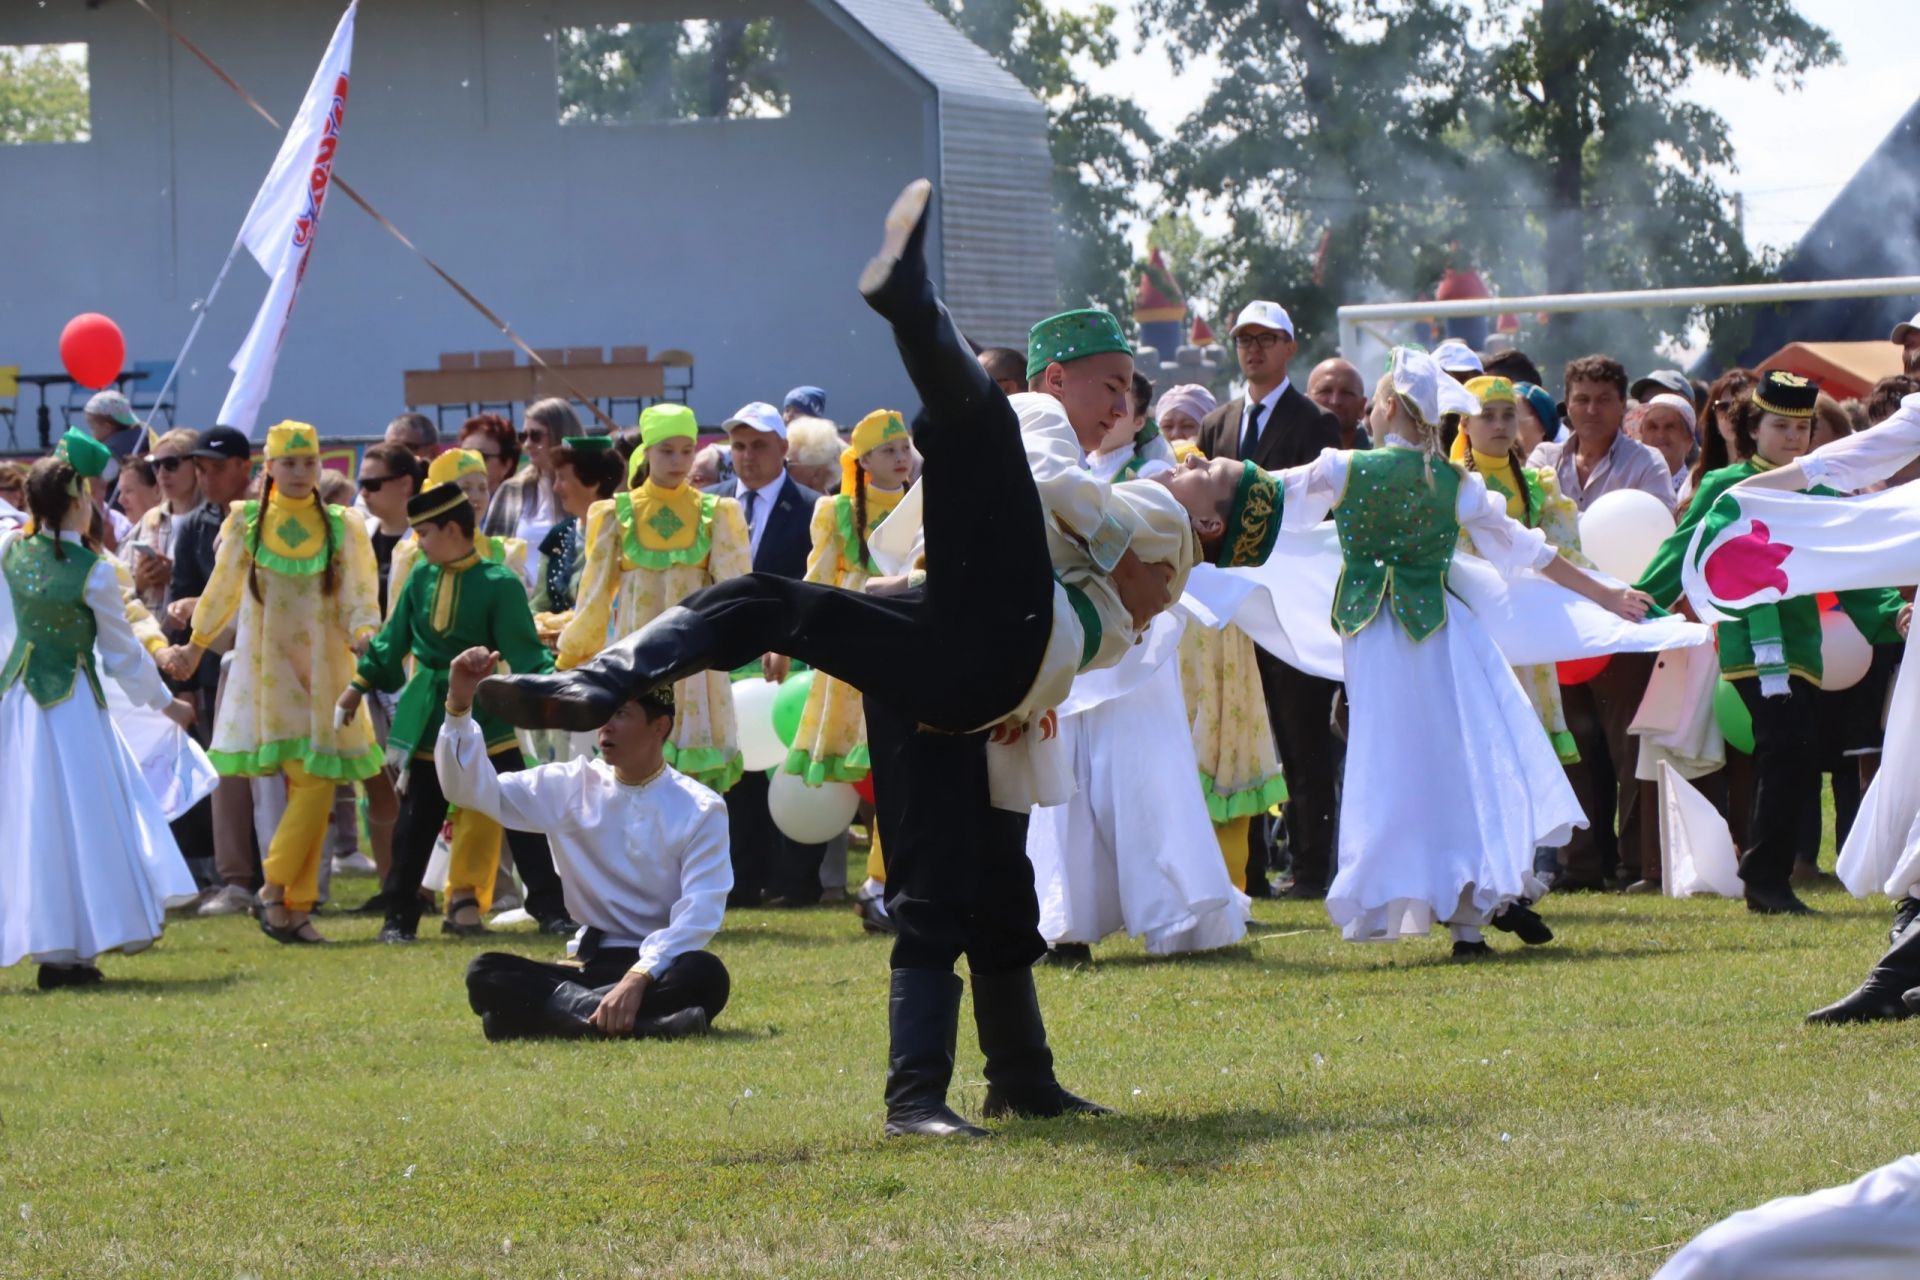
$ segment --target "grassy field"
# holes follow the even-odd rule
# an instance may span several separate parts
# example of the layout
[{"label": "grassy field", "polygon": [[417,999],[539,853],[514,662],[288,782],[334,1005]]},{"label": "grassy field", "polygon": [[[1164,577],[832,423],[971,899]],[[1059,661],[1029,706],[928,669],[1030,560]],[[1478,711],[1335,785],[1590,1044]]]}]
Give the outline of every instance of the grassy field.
[{"label": "grassy field", "polygon": [[[1884,942],[1885,910],[1830,890],[1809,895],[1823,915],[1803,920],[1750,918],[1737,903],[1578,895],[1543,904],[1560,942],[1527,954],[1497,934],[1498,962],[1454,966],[1442,939],[1385,949],[1341,944],[1316,904],[1261,904],[1254,936],[1230,952],[1184,962],[1149,961],[1128,943],[1099,947],[1094,968],[1039,974],[1064,1082],[1120,1111],[1107,1121],[1015,1122],[974,1146],[887,1142],[880,1135],[886,947],[842,911],[736,912],[715,947],[734,972],[734,998],[713,1037],[693,1042],[487,1045],[466,1008],[459,974],[481,945],[551,955],[550,941],[526,934],[381,948],[372,919],[324,918],[338,945],[322,952],[277,948],[244,919],[180,923],[147,955],[107,961],[108,986],[40,995],[28,965],[0,977],[0,1276],[920,1276],[953,1274],[1038,1276],[1643,1277],[1704,1224],[1773,1195],[1833,1184],[1920,1146],[1912,1088],[1913,1028],[1806,1029],[1800,1015],[1850,987]],[[976,1116],[984,1088],[966,1020],[955,1096]]]}]

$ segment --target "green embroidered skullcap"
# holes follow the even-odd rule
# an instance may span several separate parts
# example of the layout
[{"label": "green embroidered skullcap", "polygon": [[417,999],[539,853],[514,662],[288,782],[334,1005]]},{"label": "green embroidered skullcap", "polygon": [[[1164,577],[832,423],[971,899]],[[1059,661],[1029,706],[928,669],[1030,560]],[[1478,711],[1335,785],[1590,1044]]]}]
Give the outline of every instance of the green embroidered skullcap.
[{"label": "green embroidered skullcap", "polygon": [[110,450],[90,434],[77,428],[69,428],[59,441],[55,451],[56,455],[68,463],[80,478],[89,479],[102,475],[111,461]]},{"label": "green embroidered skullcap", "polygon": [[1133,355],[1133,349],[1125,337],[1118,321],[1112,313],[1099,309],[1083,309],[1058,314],[1035,325],[1030,332],[1027,377],[1031,380],[1052,363],[1067,363],[1090,356],[1112,352]]},{"label": "green embroidered skullcap", "polygon": [[1252,566],[1264,563],[1274,549],[1281,526],[1283,493],[1275,478],[1250,460],[1245,462],[1215,561],[1222,568]]}]

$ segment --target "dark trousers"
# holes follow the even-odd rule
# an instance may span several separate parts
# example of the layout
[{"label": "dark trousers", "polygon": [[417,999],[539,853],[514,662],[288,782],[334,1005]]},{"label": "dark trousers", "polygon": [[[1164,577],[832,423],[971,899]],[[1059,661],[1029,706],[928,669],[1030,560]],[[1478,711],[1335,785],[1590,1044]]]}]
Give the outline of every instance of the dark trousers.
[{"label": "dark trousers", "polygon": [[1603,671],[1589,682],[1563,688],[1563,705],[1569,728],[1582,759],[1565,770],[1590,825],[1575,831],[1559,857],[1568,885],[1594,888],[1617,870],[1657,881],[1661,878],[1657,830],[1651,825],[1652,804],[1643,802],[1643,791],[1653,789],[1636,778],[1638,744],[1629,731],[1654,670],[1654,654],[1614,654]]},{"label": "dark trousers", "polygon": [[[439,833],[447,817],[448,804],[431,757],[410,760],[407,785],[394,835],[392,864],[382,886],[387,909],[387,922],[413,932],[417,927],[423,909],[419,893]],[[566,914],[563,889],[544,834],[507,829],[504,835],[526,888],[525,905],[529,914],[542,921]],[[509,746],[488,757],[496,772],[503,775],[523,768],[523,758],[518,746]]]},{"label": "dark trousers", "polygon": [[944,734],[922,729],[884,704],[866,704],[876,810],[886,868],[886,908],[899,929],[891,958],[893,967],[950,971],[963,953],[973,973],[994,973],[1029,967],[1045,953],[1032,867],[1026,853],[1028,815],[992,807],[989,799],[985,734]]},{"label": "dark trousers", "polygon": [[[514,953],[488,952],[475,957],[467,969],[466,980],[470,1007],[476,1015],[493,1014],[513,1028],[533,1030],[546,1025],[541,1009],[561,984],[572,983],[606,994],[638,960],[638,951],[631,948],[602,948],[578,966],[541,962]],[[730,992],[730,975],[721,960],[709,952],[695,950],[681,955],[645,990],[637,1018],[658,1018],[695,1006],[703,1007],[710,1022],[726,1007]]]},{"label": "dark trousers", "polygon": [[[1340,754],[1330,725],[1338,683],[1305,674],[1260,650],[1256,663],[1290,797],[1283,809],[1293,878],[1297,884],[1321,890],[1329,886],[1336,862],[1336,779]],[[1249,875],[1259,874],[1250,866]]]},{"label": "dark trousers", "polygon": [[824,844],[801,844],[786,837],[772,820],[768,807],[769,778],[762,772],[749,771],[725,794],[730,826],[730,854],[735,884],[728,897],[729,907],[749,907],[759,904],[769,891],[791,903],[816,903],[821,895],[820,869],[827,849]]},{"label": "dark trousers", "polygon": [[1733,681],[1752,718],[1755,739],[1754,762],[1755,782],[1748,838],[1740,865],[1740,875],[1750,889],[1784,890],[1788,888],[1803,816],[1809,803],[1817,803],[1817,776],[1813,754],[1816,687],[1792,676],[1787,697],[1769,698],[1762,696],[1758,678]]}]

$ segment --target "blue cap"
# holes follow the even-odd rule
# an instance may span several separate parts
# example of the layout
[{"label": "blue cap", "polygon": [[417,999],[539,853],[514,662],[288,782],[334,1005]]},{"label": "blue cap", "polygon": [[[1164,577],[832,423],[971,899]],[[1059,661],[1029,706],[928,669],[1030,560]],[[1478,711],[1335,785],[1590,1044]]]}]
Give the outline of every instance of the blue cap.
[{"label": "blue cap", "polygon": [[805,415],[813,417],[824,417],[827,409],[827,398],[824,389],[812,386],[798,386],[786,393],[782,409],[797,409]]}]

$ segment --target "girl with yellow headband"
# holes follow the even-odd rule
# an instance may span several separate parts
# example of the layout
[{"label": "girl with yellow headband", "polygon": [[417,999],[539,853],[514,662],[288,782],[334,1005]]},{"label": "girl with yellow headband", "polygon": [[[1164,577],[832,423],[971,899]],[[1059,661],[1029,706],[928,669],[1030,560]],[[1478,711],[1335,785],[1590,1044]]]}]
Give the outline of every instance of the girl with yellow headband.
[{"label": "girl with yellow headband", "polygon": [[380,774],[384,759],[365,708],[336,720],[334,699],[355,675],[355,662],[381,625],[374,553],[363,519],[352,509],[322,504],[316,491],[320,468],[317,430],[306,423],[282,422],[266,435],[266,481],[261,500],[235,503],[222,528],[215,567],[193,613],[190,642],[164,651],[161,665],[177,680],[196,670],[202,653],[238,618],[230,668],[208,755],[222,775],[255,776],[286,775],[288,804],[264,857],[261,926],[269,936],[282,943],[323,943],[309,918],[317,896],[320,864],[336,787]]},{"label": "girl with yellow headband", "polygon": [[[862,420],[851,433],[851,447],[841,455],[841,492],[818,501],[811,526],[812,547],[804,580],[858,591],[878,571],[869,554],[867,538],[905,498],[915,457],[902,414],[879,409]],[[829,782],[859,783],[870,771],[861,696],[853,687],[816,672],[784,770],[816,786]]]},{"label": "girl with yellow headband", "polygon": [[[485,460],[478,452],[462,449],[449,449],[435,456],[428,468],[421,492],[444,483],[454,484],[464,492],[475,508],[477,519],[484,521],[492,497]],[[528,546],[520,538],[489,535],[476,530],[474,541],[476,551],[484,561],[505,564],[516,572],[531,592],[533,584],[528,571]],[[418,548],[410,531],[394,548],[389,575],[387,599],[390,603],[398,600],[408,574],[419,559]]]},{"label": "girl with yellow headband", "polygon": [[[663,404],[646,408],[640,419],[641,448],[632,457],[629,489],[589,508],[585,559],[573,616],[559,636],[557,666],[564,671],[597,655],[610,639],[628,635],[703,587],[752,572],[749,533],[737,501],[700,492],[687,483],[697,446],[697,418],[685,405]],[[676,723],[663,755],[678,770],[717,791],[726,791],[740,778],[742,766],[728,674],[702,671],[675,685]]]},{"label": "girl with yellow headband", "polygon": [[[1513,384],[1504,377],[1482,376],[1467,381],[1465,388],[1481,402],[1481,413],[1466,418],[1455,444],[1456,459],[1469,471],[1480,475],[1490,491],[1506,499],[1508,515],[1528,528],[1538,529],[1563,557],[1584,568],[1593,567],[1580,551],[1577,506],[1559,488],[1552,468],[1527,468],[1519,448],[1518,394]],[[1538,713],[1562,764],[1576,763],[1580,758],[1565,718],[1556,668],[1546,665],[1515,668],[1515,675]],[[1477,555],[1471,535],[1463,527],[1459,542],[1460,551]]]}]

